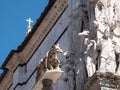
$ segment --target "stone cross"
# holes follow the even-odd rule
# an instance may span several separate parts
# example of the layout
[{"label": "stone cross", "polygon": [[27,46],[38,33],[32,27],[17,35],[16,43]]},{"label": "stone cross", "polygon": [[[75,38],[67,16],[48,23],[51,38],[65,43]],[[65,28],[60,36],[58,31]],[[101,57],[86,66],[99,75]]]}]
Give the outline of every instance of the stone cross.
[{"label": "stone cross", "polygon": [[30,18],[26,20],[28,23],[29,27],[30,27],[32,22],[34,22],[30,19],[32,18]]}]

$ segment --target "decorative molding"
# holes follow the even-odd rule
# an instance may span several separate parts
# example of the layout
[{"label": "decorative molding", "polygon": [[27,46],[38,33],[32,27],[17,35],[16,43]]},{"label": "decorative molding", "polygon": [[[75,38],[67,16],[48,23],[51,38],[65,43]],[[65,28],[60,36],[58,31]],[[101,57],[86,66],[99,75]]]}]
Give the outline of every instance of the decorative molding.
[{"label": "decorative molding", "polygon": [[12,79],[13,73],[10,71],[8,71],[4,77],[2,81],[1,83],[0,81],[0,90],[8,90],[8,89],[12,83]]},{"label": "decorative molding", "polygon": [[2,79],[0,83],[1,90],[8,90],[8,89],[12,83],[13,76],[14,72],[19,64],[23,64],[27,63],[30,59],[31,57],[42,42],[46,36],[51,30],[51,29],[54,25],[55,23],[67,7],[68,2],[66,1],[68,0],[56,0],[56,1],[52,7],[49,11],[45,16],[45,17],[42,22],[38,27],[35,32],[26,45],[23,50],[17,53],[15,52],[4,67],[8,69],[8,71]]},{"label": "decorative molding", "polygon": [[11,60],[7,63],[6,68],[10,71],[14,71],[14,70],[17,66],[19,63],[18,58],[17,57],[18,53],[14,53],[12,57],[10,58]]}]

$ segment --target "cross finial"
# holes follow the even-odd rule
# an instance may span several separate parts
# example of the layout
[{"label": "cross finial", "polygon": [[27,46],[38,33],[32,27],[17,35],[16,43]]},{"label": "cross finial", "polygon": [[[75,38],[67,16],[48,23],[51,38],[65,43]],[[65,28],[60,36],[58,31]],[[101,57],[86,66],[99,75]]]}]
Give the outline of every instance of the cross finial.
[{"label": "cross finial", "polygon": [[31,23],[34,22],[30,19],[32,18],[30,18],[26,20],[28,23],[29,27],[31,27]]},{"label": "cross finial", "polygon": [[30,18],[26,20],[28,23],[28,25],[27,29],[26,36],[31,32],[32,26],[31,28],[31,23],[34,22],[30,19],[32,18]]}]

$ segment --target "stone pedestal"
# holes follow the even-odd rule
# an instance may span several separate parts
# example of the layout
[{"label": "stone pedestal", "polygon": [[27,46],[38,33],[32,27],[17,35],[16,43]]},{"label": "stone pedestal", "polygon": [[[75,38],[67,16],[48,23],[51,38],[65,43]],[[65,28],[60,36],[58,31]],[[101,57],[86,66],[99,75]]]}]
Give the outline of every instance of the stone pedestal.
[{"label": "stone pedestal", "polygon": [[60,77],[63,73],[63,71],[59,70],[49,70],[51,71],[47,71],[42,75],[44,76],[40,76],[40,78],[37,82],[33,88],[33,90],[53,90],[52,87],[52,85],[56,83],[56,82]]},{"label": "stone pedestal", "polygon": [[85,85],[83,90],[120,90],[120,76],[112,74],[113,73],[105,73],[97,72],[90,78],[89,78],[86,84],[87,85]]}]

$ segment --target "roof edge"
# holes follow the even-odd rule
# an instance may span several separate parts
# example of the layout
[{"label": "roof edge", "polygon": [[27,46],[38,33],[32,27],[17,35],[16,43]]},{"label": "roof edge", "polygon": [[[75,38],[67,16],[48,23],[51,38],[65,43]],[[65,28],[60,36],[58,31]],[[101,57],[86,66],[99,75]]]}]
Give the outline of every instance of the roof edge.
[{"label": "roof edge", "polygon": [[47,13],[48,13],[52,6],[56,1],[57,0],[49,0],[49,2],[47,6],[46,5],[45,9],[36,22],[28,36],[26,37],[20,46],[18,46],[17,50],[11,50],[7,57],[3,63],[1,67],[2,70],[3,68],[3,71],[6,65],[10,59],[14,54],[14,53],[18,53],[23,50],[26,45],[31,38],[38,27],[42,22],[44,19]]}]

